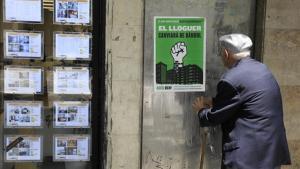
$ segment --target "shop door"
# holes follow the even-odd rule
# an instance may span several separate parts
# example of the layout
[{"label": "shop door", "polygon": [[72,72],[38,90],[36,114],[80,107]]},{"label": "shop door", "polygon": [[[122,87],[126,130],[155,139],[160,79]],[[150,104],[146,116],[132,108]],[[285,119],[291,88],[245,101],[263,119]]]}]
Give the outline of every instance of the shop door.
[{"label": "shop door", "polygon": [[[230,33],[243,33],[249,35],[254,41],[255,27],[255,18],[256,2],[252,0],[166,0],[162,1],[158,0],[145,0],[145,32],[144,55],[145,59],[144,64],[144,87],[142,145],[142,169],[149,169],[157,168],[166,169],[194,169],[199,168],[200,160],[199,156],[201,144],[200,133],[198,118],[192,111],[191,104],[196,97],[201,95],[210,96],[214,96],[216,92],[216,85],[220,77],[225,70],[218,52],[218,38],[223,35]],[[167,34],[168,30],[167,24],[174,25],[187,24],[192,25],[197,23],[197,17],[200,22],[201,28],[196,26],[191,29],[200,32],[199,37],[203,36],[204,40],[204,47],[206,59],[206,67],[201,67],[204,72],[203,77],[203,81],[198,81],[201,77],[194,68],[192,64],[198,64],[197,60],[188,67],[188,60],[193,54],[198,55],[201,51],[201,42],[190,41],[186,43],[184,38],[180,40],[181,34],[176,34],[180,30],[185,28],[173,27],[169,28],[169,33],[172,28],[173,33]],[[209,133],[207,137],[205,148],[204,168],[209,169],[219,169],[221,161],[221,133],[219,127],[209,128]],[[179,43],[187,50],[187,55],[182,65],[181,63],[182,70],[186,68],[186,71],[178,71],[177,66],[180,61],[174,61],[174,68],[173,70],[172,46],[168,46],[167,39],[162,43],[158,42],[161,38],[171,39],[177,36],[179,40],[172,45],[176,45]],[[162,52],[158,50],[166,45],[166,51],[161,57],[161,62],[157,61],[159,57],[153,58]],[[193,83],[202,83],[203,86],[194,91]],[[190,88],[185,88],[179,85],[186,82],[191,83]],[[198,53],[190,51],[194,45],[199,46]],[[193,34],[186,35],[184,32],[183,37],[192,37]],[[192,79],[197,81],[190,81],[190,76],[197,77]],[[199,92],[204,86],[206,92]],[[170,84],[162,87],[162,83]],[[158,30],[163,33],[157,34]],[[204,30],[206,34],[201,34]]]},{"label": "shop door", "polygon": [[104,2],[88,0],[0,0],[1,10],[0,42],[1,93],[0,98],[0,131],[1,135],[0,142],[1,151],[0,160],[0,169],[99,169],[102,164],[100,157],[104,146],[102,140],[104,126],[103,121],[104,86],[103,65],[104,38],[105,6]]}]

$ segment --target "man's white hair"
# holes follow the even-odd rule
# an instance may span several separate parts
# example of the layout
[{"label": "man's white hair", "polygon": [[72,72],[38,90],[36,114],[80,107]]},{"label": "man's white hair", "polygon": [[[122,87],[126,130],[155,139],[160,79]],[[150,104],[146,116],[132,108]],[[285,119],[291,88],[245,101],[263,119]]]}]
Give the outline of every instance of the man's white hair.
[{"label": "man's white hair", "polygon": [[249,50],[247,51],[246,51],[238,53],[233,54],[233,58],[236,60],[239,60],[246,57],[250,57],[251,53],[251,51]]},{"label": "man's white hair", "polygon": [[234,59],[239,60],[246,57],[249,57],[251,53],[250,50],[250,49],[252,46],[252,42],[250,38],[246,35],[242,34],[228,34],[230,35],[225,35],[220,37],[219,39],[220,45],[221,47],[226,49],[233,55]]}]

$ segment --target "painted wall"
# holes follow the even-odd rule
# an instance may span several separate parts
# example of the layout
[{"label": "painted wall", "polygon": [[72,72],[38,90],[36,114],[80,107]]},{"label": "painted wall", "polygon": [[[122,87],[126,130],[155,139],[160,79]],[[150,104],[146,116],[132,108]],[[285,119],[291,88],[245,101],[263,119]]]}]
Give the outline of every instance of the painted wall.
[{"label": "painted wall", "polygon": [[279,82],[283,96],[284,110],[284,116],[286,129],[292,161],[292,165],[290,166],[284,167],[284,169],[300,169],[300,131],[299,127],[300,121],[300,112],[299,108],[300,98],[300,9],[300,1],[294,0],[267,0],[265,29],[263,61],[272,71]]}]

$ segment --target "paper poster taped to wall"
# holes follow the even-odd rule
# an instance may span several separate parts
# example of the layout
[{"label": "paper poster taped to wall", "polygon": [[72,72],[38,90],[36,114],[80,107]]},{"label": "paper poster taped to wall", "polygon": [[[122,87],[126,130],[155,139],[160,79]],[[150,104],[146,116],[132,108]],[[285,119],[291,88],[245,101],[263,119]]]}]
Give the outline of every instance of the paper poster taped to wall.
[{"label": "paper poster taped to wall", "polygon": [[170,91],[171,92],[205,91],[205,46],[206,41],[205,32],[205,18],[199,17],[155,17],[154,20],[154,87],[155,91],[160,92]]},{"label": "paper poster taped to wall", "polygon": [[15,146],[7,152],[5,154],[5,161],[12,161],[10,162],[17,161],[42,161],[41,155],[42,153],[42,137],[40,136],[27,136],[15,135],[13,136],[5,136],[5,145],[8,146],[12,143],[16,141],[18,139],[22,138],[22,141],[20,142]]},{"label": "paper poster taped to wall", "polygon": [[54,138],[54,161],[89,161],[90,157],[89,149],[90,137],[89,135],[55,135]]}]

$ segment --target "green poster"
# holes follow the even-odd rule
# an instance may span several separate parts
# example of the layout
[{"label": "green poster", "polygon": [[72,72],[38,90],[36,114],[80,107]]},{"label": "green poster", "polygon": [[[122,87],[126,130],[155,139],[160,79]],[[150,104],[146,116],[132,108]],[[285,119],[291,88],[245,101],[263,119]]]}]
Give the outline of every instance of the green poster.
[{"label": "green poster", "polygon": [[199,17],[155,17],[154,20],[154,85],[155,91],[170,91],[177,92],[200,91],[205,91],[205,46],[206,41],[205,34],[205,18]]}]

